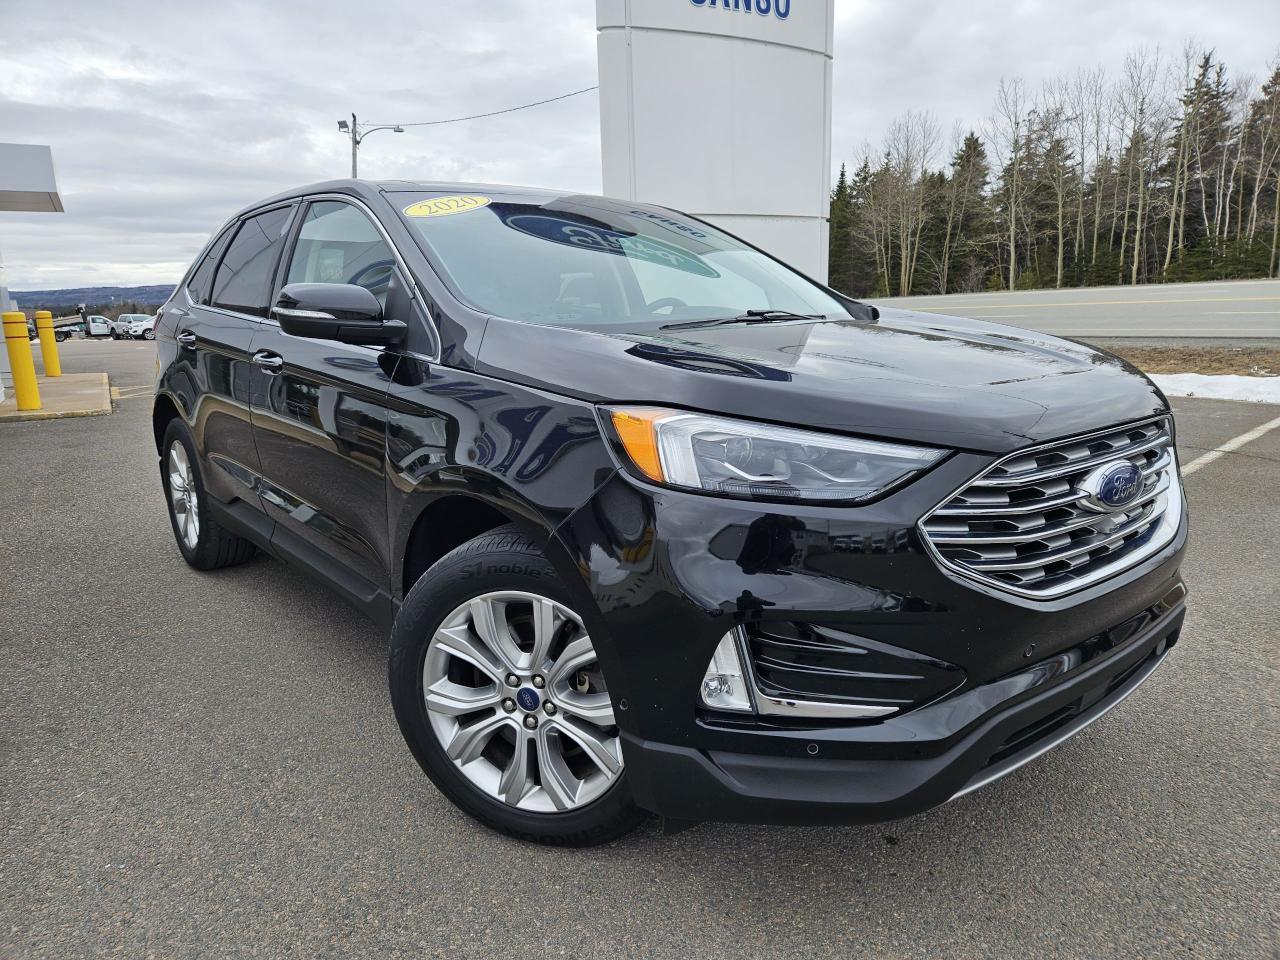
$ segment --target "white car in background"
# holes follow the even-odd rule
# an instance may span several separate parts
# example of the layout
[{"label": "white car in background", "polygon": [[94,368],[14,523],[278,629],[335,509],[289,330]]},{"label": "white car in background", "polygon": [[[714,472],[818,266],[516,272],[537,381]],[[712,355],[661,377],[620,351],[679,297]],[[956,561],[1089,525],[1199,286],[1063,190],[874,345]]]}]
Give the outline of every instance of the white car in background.
[{"label": "white car in background", "polygon": [[86,336],[91,337],[108,336],[112,334],[113,328],[113,322],[106,317],[101,315],[91,315],[86,318]]},{"label": "white car in background", "polygon": [[118,319],[123,325],[121,333],[125,338],[155,340],[155,331],[156,317],[152,315],[136,314],[122,314]]}]

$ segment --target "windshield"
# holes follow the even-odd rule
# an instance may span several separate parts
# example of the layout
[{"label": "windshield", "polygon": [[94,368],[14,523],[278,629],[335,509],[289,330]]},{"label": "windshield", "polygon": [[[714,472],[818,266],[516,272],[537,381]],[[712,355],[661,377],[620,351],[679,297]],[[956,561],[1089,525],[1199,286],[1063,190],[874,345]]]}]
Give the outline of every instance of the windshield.
[{"label": "windshield", "polygon": [[844,307],[821,288],[776,261],[707,225],[668,211],[594,197],[560,197],[539,204],[524,196],[406,193],[394,195],[406,222],[414,228],[445,273],[445,280],[462,300],[488,314],[534,323],[573,326],[621,325],[644,321],[668,322],[738,316],[749,310],[774,310],[841,319],[850,318]]}]

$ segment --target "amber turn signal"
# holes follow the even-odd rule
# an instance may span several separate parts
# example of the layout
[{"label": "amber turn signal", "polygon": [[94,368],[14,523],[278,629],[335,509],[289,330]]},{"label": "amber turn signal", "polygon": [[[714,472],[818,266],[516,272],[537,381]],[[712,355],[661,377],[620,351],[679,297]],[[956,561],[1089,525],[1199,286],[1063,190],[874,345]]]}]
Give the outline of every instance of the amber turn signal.
[{"label": "amber turn signal", "polygon": [[656,423],[661,417],[670,415],[670,411],[642,408],[630,408],[610,411],[611,421],[627,455],[634,465],[647,477],[659,483],[665,482],[659,452]]}]

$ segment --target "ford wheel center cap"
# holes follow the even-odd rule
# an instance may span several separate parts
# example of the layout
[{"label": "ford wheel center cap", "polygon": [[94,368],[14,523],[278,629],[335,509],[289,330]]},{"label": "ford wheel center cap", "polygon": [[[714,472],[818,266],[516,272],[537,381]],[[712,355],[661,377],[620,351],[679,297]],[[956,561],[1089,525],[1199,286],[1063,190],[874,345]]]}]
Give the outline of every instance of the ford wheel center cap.
[{"label": "ford wheel center cap", "polygon": [[536,691],[530,687],[524,687],[517,692],[516,699],[518,706],[525,711],[530,712],[536,710],[540,704],[540,699]]},{"label": "ford wheel center cap", "polygon": [[1100,512],[1112,512],[1122,510],[1138,498],[1143,488],[1142,471],[1130,461],[1118,461],[1102,465],[1087,476],[1079,487],[1087,496],[1082,502],[1085,507]]}]

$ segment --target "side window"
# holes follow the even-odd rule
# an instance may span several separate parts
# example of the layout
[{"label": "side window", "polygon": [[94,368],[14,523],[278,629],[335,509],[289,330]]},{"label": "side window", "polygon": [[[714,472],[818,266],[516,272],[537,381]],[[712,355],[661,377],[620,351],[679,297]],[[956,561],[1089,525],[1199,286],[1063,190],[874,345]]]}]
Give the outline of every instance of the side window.
[{"label": "side window", "polygon": [[231,229],[227,229],[216,239],[191,275],[186,285],[189,296],[194,303],[208,303],[214,271],[220,256],[231,234]]},{"label": "side window", "polygon": [[277,256],[284,241],[284,230],[288,222],[290,207],[276,209],[245,220],[229,246],[218,269],[213,285],[211,301],[215,306],[266,318]]},{"label": "side window", "polygon": [[370,289],[384,306],[395,269],[395,258],[381,235],[367,217],[352,205],[339,201],[317,201],[310,205],[298,235],[287,276],[287,283],[306,282],[355,284]]}]

